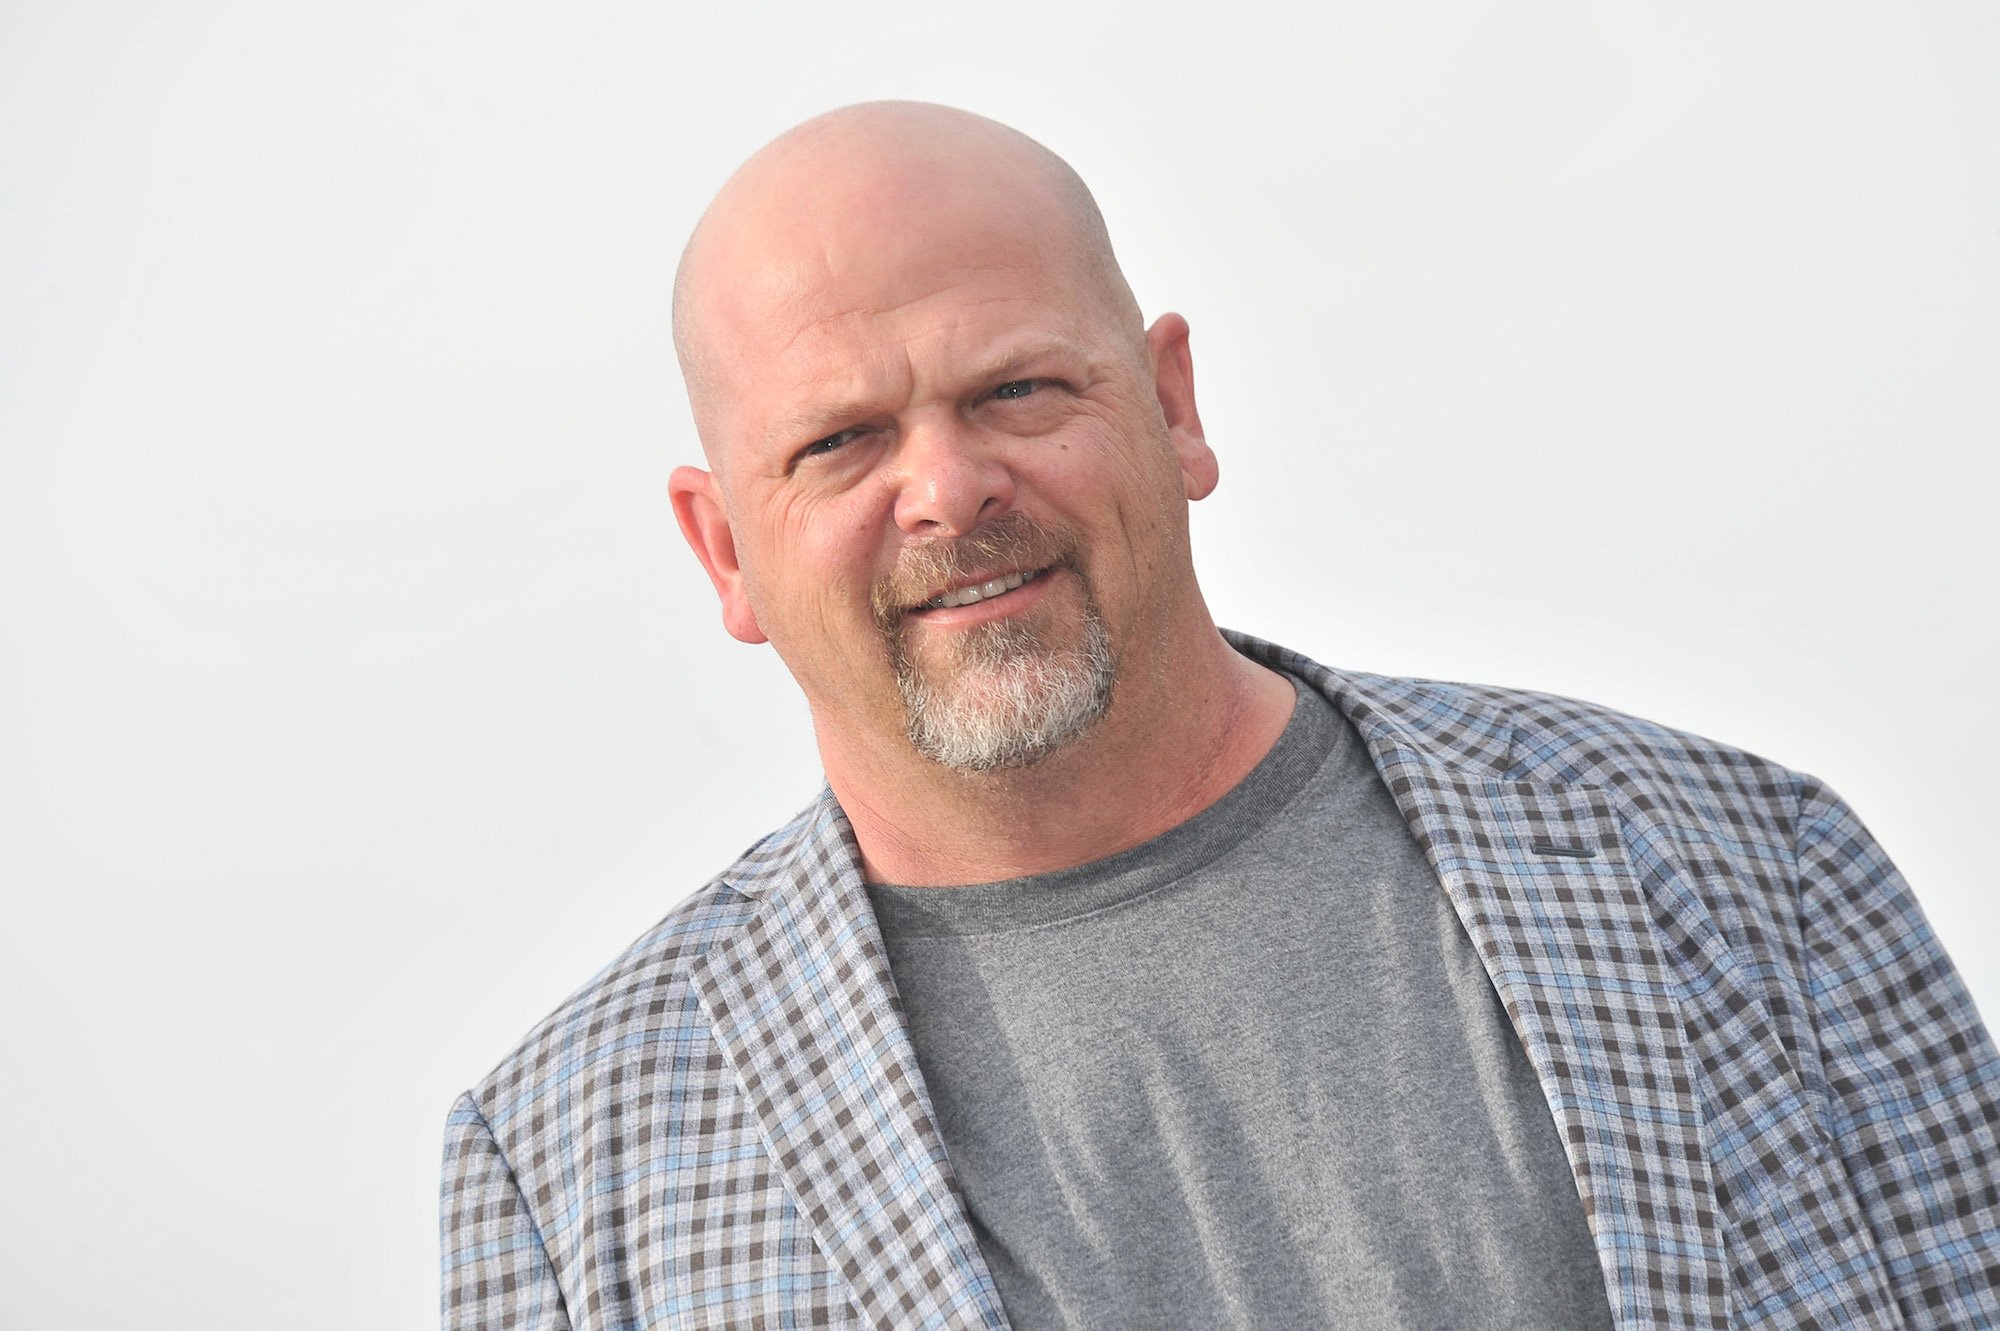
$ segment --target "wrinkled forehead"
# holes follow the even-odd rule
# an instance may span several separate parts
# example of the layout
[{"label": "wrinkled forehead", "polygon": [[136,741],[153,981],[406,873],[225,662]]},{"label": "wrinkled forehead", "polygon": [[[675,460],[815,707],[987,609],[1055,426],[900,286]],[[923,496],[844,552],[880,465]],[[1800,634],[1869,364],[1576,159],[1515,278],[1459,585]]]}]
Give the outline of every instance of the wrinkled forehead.
[{"label": "wrinkled forehead", "polygon": [[1104,287],[1059,200],[1037,182],[971,179],[952,174],[928,181],[907,176],[887,179],[849,178],[828,181],[824,190],[764,204],[756,215],[705,236],[690,300],[706,403],[696,408],[715,425],[794,387],[810,392],[811,384],[785,380],[841,373],[843,360],[865,374],[873,357],[899,358],[921,339],[927,352],[947,359],[972,354],[1013,329],[1082,340],[1112,317]]},{"label": "wrinkled forehead", "polygon": [[783,295],[765,304],[749,300],[714,368],[708,426],[711,448],[768,461],[802,441],[880,413],[899,411],[907,404],[957,400],[1003,379],[1057,373],[1069,380],[1116,354],[1112,333],[1094,307],[1048,279],[1045,269],[1005,264],[965,264],[950,270],[893,270],[863,284],[851,272],[832,279],[823,273],[768,277],[766,289]]},{"label": "wrinkled forehead", "polygon": [[845,339],[947,331],[957,325],[1005,320],[1009,308],[1078,323],[1094,318],[1101,303],[1065,252],[1033,237],[963,233],[956,237],[867,244],[845,248],[830,244],[769,251],[716,291],[706,318],[719,368],[763,365],[795,345],[814,346]]}]

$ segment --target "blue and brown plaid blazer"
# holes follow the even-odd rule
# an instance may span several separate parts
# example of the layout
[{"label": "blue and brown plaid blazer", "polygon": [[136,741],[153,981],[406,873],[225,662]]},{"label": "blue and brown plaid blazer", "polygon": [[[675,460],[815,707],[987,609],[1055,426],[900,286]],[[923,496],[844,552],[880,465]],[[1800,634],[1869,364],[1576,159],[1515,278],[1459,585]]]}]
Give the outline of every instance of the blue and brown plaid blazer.
[{"label": "blue and brown plaid blazer", "polygon": [[[1548,1098],[1589,1223],[1620,1328],[2000,1326],[2000,1062],[1970,1000],[1901,878],[1851,812],[1819,782],[1746,754],[1597,708],[1544,695],[1336,673],[1273,645],[1234,638],[1241,651],[1310,680],[1354,723],[1476,945]],[[550,1018],[450,1113],[442,1195],[444,1323],[450,1327],[566,1328],[814,1326],[1004,1327],[1004,1315],[962,1207],[903,1022],[845,816],[828,793],[684,903]]]}]

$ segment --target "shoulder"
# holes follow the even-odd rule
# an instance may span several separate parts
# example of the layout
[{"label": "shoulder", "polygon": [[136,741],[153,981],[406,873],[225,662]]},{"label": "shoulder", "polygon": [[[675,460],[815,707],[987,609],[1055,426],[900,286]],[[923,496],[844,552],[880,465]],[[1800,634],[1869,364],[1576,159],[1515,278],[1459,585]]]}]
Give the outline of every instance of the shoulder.
[{"label": "shoulder", "polygon": [[1240,650],[1310,682],[1336,704],[1374,748],[1388,741],[1469,771],[1483,771],[1495,779],[1599,787],[1633,807],[1678,823],[1751,823],[1782,835],[1795,823],[1803,795],[1822,788],[1813,779],[1756,753],[1601,704],[1533,689],[1335,670],[1285,648],[1232,634]]},{"label": "shoulder", "polygon": [[736,861],[689,896],[538,1023],[470,1094],[473,1104],[504,1142],[503,1124],[537,1109],[553,1095],[565,1100],[594,1089],[604,1070],[624,1063],[649,1064],[660,1050],[707,1043],[707,1023],[689,979],[697,960],[753,917],[759,902],[744,887],[761,879],[797,850],[802,815],[753,844]]},{"label": "shoulder", "polygon": [[[1801,934],[1800,860],[1810,835],[1814,792],[1824,790],[1813,779],[1744,749],[1588,701],[1534,690],[1418,679],[1342,675],[1343,702],[1357,719],[1393,792],[1399,780],[1424,789],[1406,813],[1426,805],[1442,811],[1431,824],[1460,854],[1495,863],[1488,840],[1524,835],[1556,809],[1587,819],[1620,843],[1625,861],[1662,919],[1694,934],[1715,934],[1754,976],[1776,988],[1799,989],[1802,963],[1785,941]],[[1383,755],[1417,754],[1393,774]]]},{"label": "shoulder", "polygon": [[1795,830],[1802,786],[1812,780],[1781,764],[1737,746],[1663,724],[1598,703],[1529,689],[1423,680],[1395,681],[1406,697],[1471,709],[1484,709],[1501,718],[1512,735],[1504,775],[1519,780],[1601,788],[1630,810],[1680,827],[1728,828],[1759,834],[1759,839],[1789,840]]},{"label": "shoulder", "polygon": [[1407,682],[1413,690],[1454,696],[1495,709],[1508,719],[1514,730],[1513,768],[1540,777],[1619,787],[1654,782],[1693,785],[1759,799],[1789,799],[1799,774],[1776,762],[1736,746],[1588,701],[1528,689],[1415,680]]}]

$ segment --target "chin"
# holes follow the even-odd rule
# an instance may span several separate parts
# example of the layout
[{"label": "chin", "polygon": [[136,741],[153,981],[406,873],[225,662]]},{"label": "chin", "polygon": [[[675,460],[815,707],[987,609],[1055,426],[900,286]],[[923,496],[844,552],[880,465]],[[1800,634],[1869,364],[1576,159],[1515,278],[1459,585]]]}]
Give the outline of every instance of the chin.
[{"label": "chin", "polygon": [[925,758],[957,771],[974,772],[1028,768],[1088,733],[1110,708],[1115,672],[1102,621],[1093,604],[1085,605],[1081,632],[1073,644],[1054,647],[1037,627],[1004,620],[967,634],[945,662],[917,658],[897,642],[896,673],[910,742]]}]

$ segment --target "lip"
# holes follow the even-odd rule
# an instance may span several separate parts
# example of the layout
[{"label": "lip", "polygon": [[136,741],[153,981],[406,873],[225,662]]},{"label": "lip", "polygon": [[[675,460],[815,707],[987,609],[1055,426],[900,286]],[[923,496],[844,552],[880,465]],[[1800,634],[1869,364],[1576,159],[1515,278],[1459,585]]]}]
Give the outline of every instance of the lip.
[{"label": "lip", "polygon": [[1048,572],[1050,567],[1022,565],[1013,567],[984,571],[952,582],[932,593],[917,604],[908,608],[913,611],[926,611],[929,601],[952,595],[993,582],[998,582],[1013,578],[1032,579]]},{"label": "lip", "polygon": [[[1045,595],[1049,584],[1066,572],[1060,565],[1041,569],[1039,575],[1015,588],[968,605],[933,609],[911,608],[906,614],[909,620],[939,627],[968,626],[1028,610]],[[953,591],[1011,575],[1014,569],[961,580],[941,591]]]}]

